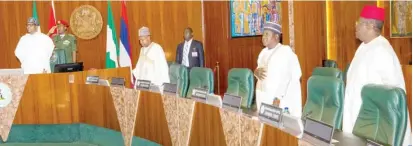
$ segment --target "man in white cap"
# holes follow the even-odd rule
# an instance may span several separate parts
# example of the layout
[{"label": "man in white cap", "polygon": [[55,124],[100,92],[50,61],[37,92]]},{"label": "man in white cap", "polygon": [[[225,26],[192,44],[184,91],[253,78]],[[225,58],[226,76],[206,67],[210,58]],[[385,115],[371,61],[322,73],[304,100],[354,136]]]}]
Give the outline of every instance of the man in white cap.
[{"label": "man in white cap", "polygon": [[15,55],[19,60],[21,64],[21,68],[22,68],[25,74],[49,73],[50,73],[50,60],[54,47],[52,39],[48,36],[42,33],[37,31],[39,24],[37,19],[31,17],[29,18],[26,26],[28,33],[21,37],[19,41],[15,50]]},{"label": "man in white cap", "polygon": [[282,108],[288,108],[290,114],[297,117],[301,117],[302,112],[301,99],[301,87],[300,83],[301,71],[300,65],[297,56],[289,46],[281,44],[281,25],[271,22],[269,22],[264,25],[264,29],[262,37],[262,42],[265,47],[260,53],[257,61],[258,65],[254,72],[254,74],[258,80],[256,90],[256,94],[257,108],[260,108],[261,103],[273,104]]},{"label": "man in white cap", "polygon": [[142,47],[140,51],[140,55],[138,61],[134,70],[132,71],[134,76],[137,80],[147,80],[156,85],[161,85],[164,83],[168,83],[170,82],[169,75],[169,71],[168,66],[163,49],[160,45],[156,43],[151,41],[149,28],[145,27],[143,27],[139,29],[139,37],[140,43]]}]

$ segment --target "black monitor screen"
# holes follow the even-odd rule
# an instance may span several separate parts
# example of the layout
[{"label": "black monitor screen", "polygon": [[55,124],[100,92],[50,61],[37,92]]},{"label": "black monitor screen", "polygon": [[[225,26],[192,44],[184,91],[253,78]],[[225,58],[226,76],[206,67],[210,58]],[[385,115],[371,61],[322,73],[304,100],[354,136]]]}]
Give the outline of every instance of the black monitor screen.
[{"label": "black monitor screen", "polygon": [[76,63],[60,64],[55,65],[54,71],[55,73],[64,72],[70,72],[83,71],[83,62],[78,62]]}]

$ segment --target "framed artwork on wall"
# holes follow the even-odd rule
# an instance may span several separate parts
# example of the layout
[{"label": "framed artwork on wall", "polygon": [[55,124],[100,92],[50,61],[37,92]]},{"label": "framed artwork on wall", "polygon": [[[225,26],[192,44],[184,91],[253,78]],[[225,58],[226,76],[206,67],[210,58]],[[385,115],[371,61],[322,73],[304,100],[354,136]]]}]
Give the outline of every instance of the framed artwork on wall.
[{"label": "framed artwork on wall", "polygon": [[412,2],[410,1],[397,1],[391,0],[390,3],[390,34],[391,38],[400,38],[404,37],[411,38],[412,36]]},{"label": "framed artwork on wall", "polygon": [[230,0],[230,33],[232,38],[239,37],[244,37],[257,36],[262,35],[263,27],[264,24],[269,21],[277,23],[281,25],[282,20],[281,16],[281,0],[251,0],[247,1],[243,0]]}]

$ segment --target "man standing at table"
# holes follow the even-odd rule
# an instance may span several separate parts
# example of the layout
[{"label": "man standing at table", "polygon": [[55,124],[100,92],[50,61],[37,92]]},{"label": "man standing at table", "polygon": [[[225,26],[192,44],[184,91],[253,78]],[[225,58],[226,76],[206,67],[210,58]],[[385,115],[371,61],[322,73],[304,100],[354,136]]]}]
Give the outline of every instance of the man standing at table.
[{"label": "man standing at table", "polygon": [[22,68],[25,74],[49,73],[50,73],[50,58],[51,58],[54,46],[52,39],[48,36],[42,33],[37,31],[39,24],[37,19],[31,17],[29,18],[26,26],[28,33],[21,37],[19,41],[15,50],[15,55],[19,60],[21,64],[21,68]]},{"label": "man standing at table", "polygon": [[140,55],[138,61],[134,70],[132,71],[134,76],[137,80],[146,80],[150,81],[156,85],[161,85],[164,83],[168,83],[170,82],[169,75],[169,71],[168,66],[163,49],[160,45],[156,43],[151,41],[149,28],[145,27],[143,27],[139,29],[139,37],[140,43],[142,47],[140,51]]},{"label": "man standing at table", "polygon": [[262,42],[265,47],[259,55],[257,62],[259,66],[255,69],[254,74],[258,80],[256,90],[256,94],[257,108],[260,108],[261,103],[273,104],[282,108],[288,107],[290,114],[297,117],[301,117],[302,112],[301,95],[301,87],[300,83],[301,71],[300,65],[296,55],[289,46],[280,44],[281,29],[281,25],[271,22],[269,22],[264,25],[264,29],[262,37]]},{"label": "man standing at table", "polygon": [[[399,60],[396,54],[387,39],[380,35],[383,27],[385,14],[385,9],[374,6],[365,6],[362,11],[359,19],[356,25],[356,37],[362,42],[358,48],[348,70],[347,77],[347,82],[345,94],[345,98],[343,118],[343,132],[351,133],[359,113],[362,102],[361,95],[361,91],[364,85],[371,84],[381,84],[399,87],[405,90],[405,84],[401,67]],[[409,121],[408,124],[405,136],[403,146],[411,144],[410,123]]]},{"label": "man standing at table", "polygon": [[[57,24],[58,34],[53,36],[53,40],[56,46],[56,50],[62,49],[65,53],[65,59],[66,57],[65,63],[72,63],[76,62],[76,61],[77,41],[75,36],[71,34],[68,34],[67,31],[69,27],[69,23],[63,20],[59,20],[58,22],[57,20]],[[53,27],[51,30],[53,29],[53,31],[54,31]]]},{"label": "man standing at table", "polygon": [[202,43],[198,41],[193,39],[193,30],[189,27],[184,30],[184,42],[180,43],[177,47],[176,54],[176,63],[181,64],[189,68],[196,67],[204,67],[204,52]]},{"label": "man standing at table", "polygon": [[53,72],[55,64],[75,63],[76,61],[77,43],[76,38],[74,35],[70,34],[67,33],[67,29],[69,28],[69,23],[63,20],[59,20],[58,22],[57,20],[57,26],[52,27],[49,32],[48,37],[57,28],[57,32],[58,34],[53,36],[53,41],[55,45],[55,49],[51,60],[51,69]]}]

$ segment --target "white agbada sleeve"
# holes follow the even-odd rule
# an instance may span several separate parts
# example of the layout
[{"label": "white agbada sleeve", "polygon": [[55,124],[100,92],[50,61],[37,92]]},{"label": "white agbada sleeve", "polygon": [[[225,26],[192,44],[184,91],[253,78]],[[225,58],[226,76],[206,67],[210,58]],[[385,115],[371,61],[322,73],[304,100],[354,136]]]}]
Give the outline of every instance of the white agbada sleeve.
[{"label": "white agbada sleeve", "polygon": [[155,59],[156,76],[155,75],[156,82],[158,85],[162,85],[164,83],[170,83],[169,74],[169,70],[168,66],[163,49],[159,44],[158,46],[157,52],[156,54],[158,55],[156,61]]},{"label": "white agbada sleeve", "polygon": [[372,62],[375,63],[369,67],[373,67],[370,69],[379,74],[381,80],[376,82],[378,83],[376,84],[383,84],[397,87],[401,88],[406,91],[405,88],[405,83],[401,66],[398,60],[398,58],[393,58],[398,56],[392,56],[389,52],[385,52],[384,48],[373,48],[379,50],[374,52],[375,54]]},{"label": "white agbada sleeve", "polygon": [[292,72],[290,66],[290,59],[293,57],[290,51],[288,46],[283,46],[277,50],[277,55],[271,57],[275,57],[270,60],[268,69],[267,70],[266,74],[266,78],[268,85],[264,87],[267,89],[265,89],[273,99],[272,98],[273,101],[276,97],[281,100],[286,95],[287,89],[288,86],[291,80]]},{"label": "white agbada sleeve", "polygon": [[141,48],[140,51],[140,55],[137,62],[135,67],[132,71],[132,73],[135,78],[135,80],[138,80],[139,76],[140,78],[140,74],[139,69],[140,71],[142,60],[141,62],[141,57],[143,54],[142,55],[143,51],[142,52],[143,48]]},{"label": "white agbada sleeve", "polygon": [[22,36],[19,40],[14,53],[15,53],[15,55],[19,60],[21,64],[23,64],[25,56],[24,45],[24,39]]}]

